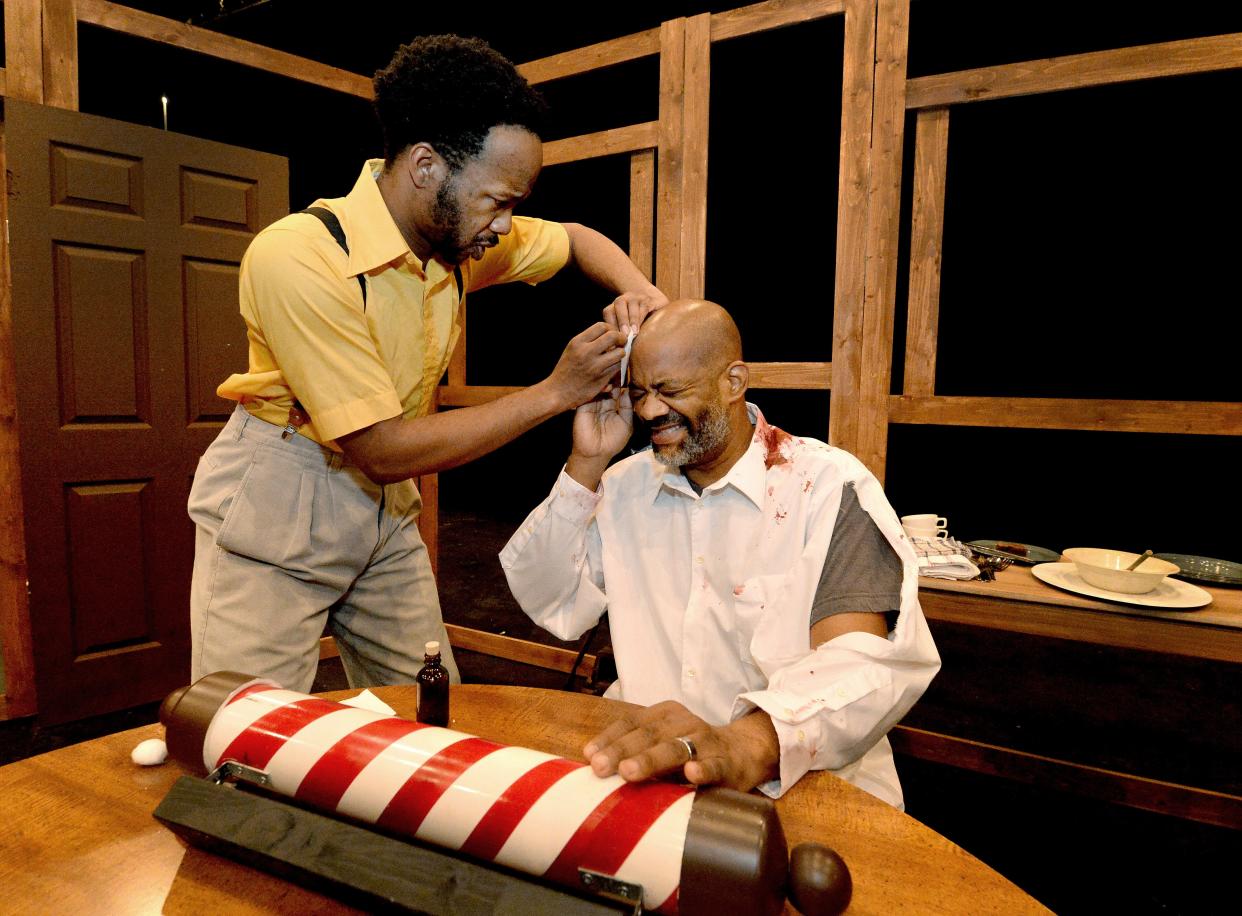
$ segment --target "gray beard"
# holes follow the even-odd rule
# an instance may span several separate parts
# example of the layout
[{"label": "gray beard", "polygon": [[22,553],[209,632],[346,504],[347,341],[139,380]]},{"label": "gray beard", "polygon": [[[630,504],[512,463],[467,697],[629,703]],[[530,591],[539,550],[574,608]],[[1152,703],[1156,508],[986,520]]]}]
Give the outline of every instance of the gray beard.
[{"label": "gray beard", "polygon": [[729,419],[726,412],[722,406],[716,405],[707,409],[701,417],[698,430],[687,438],[681,445],[675,448],[662,450],[653,445],[652,451],[656,460],[665,466],[676,468],[695,464],[722,446],[727,440],[730,433]]}]

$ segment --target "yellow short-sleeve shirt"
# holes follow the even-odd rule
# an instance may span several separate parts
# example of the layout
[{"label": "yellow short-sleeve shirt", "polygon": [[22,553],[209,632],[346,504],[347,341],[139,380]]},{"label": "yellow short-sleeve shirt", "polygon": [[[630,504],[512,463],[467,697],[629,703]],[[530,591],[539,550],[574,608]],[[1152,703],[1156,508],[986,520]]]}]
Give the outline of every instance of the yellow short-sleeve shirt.
[{"label": "yellow short-sleeve shirt", "polygon": [[[452,269],[432,258],[423,264],[410,250],[387,209],[376,184],[383,160],[370,160],[347,197],[315,202],[337,215],[349,245],[348,257],[315,215],[293,213],[259,232],[242,260],[239,291],[240,309],[248,330],[249,368],[226,379],[217,389],[219,396],[244,402],[251,414],[282,427],[296,396],[312,419],[298,432],[332,449],[339,437],[395,416],[414,417],[426,414],[460,332],[459,296]],[[569,239],[559,223],[514,216],[511,231],[479,261],[468,260],[460,266],[467,291],[518,280],[533,284],[554,275],[569,259]],[[365,307],[357,277],[364,274],[367,288]]]}]

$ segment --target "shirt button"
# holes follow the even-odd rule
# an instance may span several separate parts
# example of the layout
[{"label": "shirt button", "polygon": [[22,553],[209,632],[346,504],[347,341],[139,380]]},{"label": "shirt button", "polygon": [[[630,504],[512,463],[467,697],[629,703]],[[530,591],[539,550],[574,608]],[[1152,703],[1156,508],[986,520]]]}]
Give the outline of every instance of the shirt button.
[{"label": "shirt button", "polygon": [[696,564],[701,565],[703,565],[705,559],[701,556],[696,556],[695,560]]},{"label": "shirt button", "polygon": [[805,732],[800,729],[797,733],[797,738],[799,742],[805,743],[806,739]]},{"label": "shirt button", "polygon": [[692,668],[687,670],[687,677],[692,678],[696,678],[696,670]]}]

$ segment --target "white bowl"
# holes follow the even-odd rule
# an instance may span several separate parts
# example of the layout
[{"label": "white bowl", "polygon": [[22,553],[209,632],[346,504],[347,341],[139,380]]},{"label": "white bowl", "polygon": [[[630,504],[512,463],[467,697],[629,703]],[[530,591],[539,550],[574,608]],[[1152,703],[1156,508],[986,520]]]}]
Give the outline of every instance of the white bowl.
[{"label": "white bowl", "polygon": [[1178,565],[1150,556],[1133,572],[1126,569],[1141,555],[1137,553],[1097,548],[1071,548],[1063,552],[1064,558],[1074,563],[1079,574],[1084,581],[1099,588],[1127,594],[1143,594],[1154,590],[1166,576],[1180,572]]}]

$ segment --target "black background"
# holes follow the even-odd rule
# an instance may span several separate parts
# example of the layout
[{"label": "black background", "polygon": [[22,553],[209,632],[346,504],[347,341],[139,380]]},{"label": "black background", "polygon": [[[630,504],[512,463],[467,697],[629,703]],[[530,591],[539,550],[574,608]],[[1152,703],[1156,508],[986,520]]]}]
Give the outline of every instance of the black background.
[{"label": "black background", "polygon": [[[1242,73],[1226,72],[958,106],[951,115],[937,394],[1239,401],[1240,298],[1236,281],[1242,201],[1235,130]],[[713,45],[706,294],[735,313],[751,360],[830,360],[843,22],[836,18]],[[1086,545],[1202,554],[1240,561],[1242,437],[891,425],[886,486],[897,513],[933,512],[948,516],[954,536],[1028,541],[1055,549]],[[349,191],[364,158],[381,154],[379,136],[368,102],[278,76],[84,25],[79,28],[81,111],[160,127],[160,95],[169,96],[169,129],[289,157],[292,208]],[[664,19],[745,5],[737,2],[635,2],[605,5],[346,3],[306,0],[150,2],[128,4],[367,75],[385,64],[398,44],[418,34],[452,31],[482,37],[518,63],[656,26]],[[1242,30],[1242,4],[1206,3],[1151,6],[1122,3],[1008,4],[914,0],[908,66],[911,76]],[[534,289],[505,287],[471,296],[470,383],[523,385],[547,374],[567,339],[595,318],[608,296],[567,274]],[[563,416],[473,465],[442,475],[442,506],[516,522],[547,490],[569,446],[568,418]],[[548,140],[657,118],[658,63],[650,58],[541,87],[554,108]],[[621,156],[547,168],[525,213],[593,225],[625,246],[628,235],[628,160]],[[827,438],[828,393],[757,391],[753,396],[772,422],[798,434]],[[894,393],[902,376],[913,118],[907,120],[905,203],[898,275]]]}]

